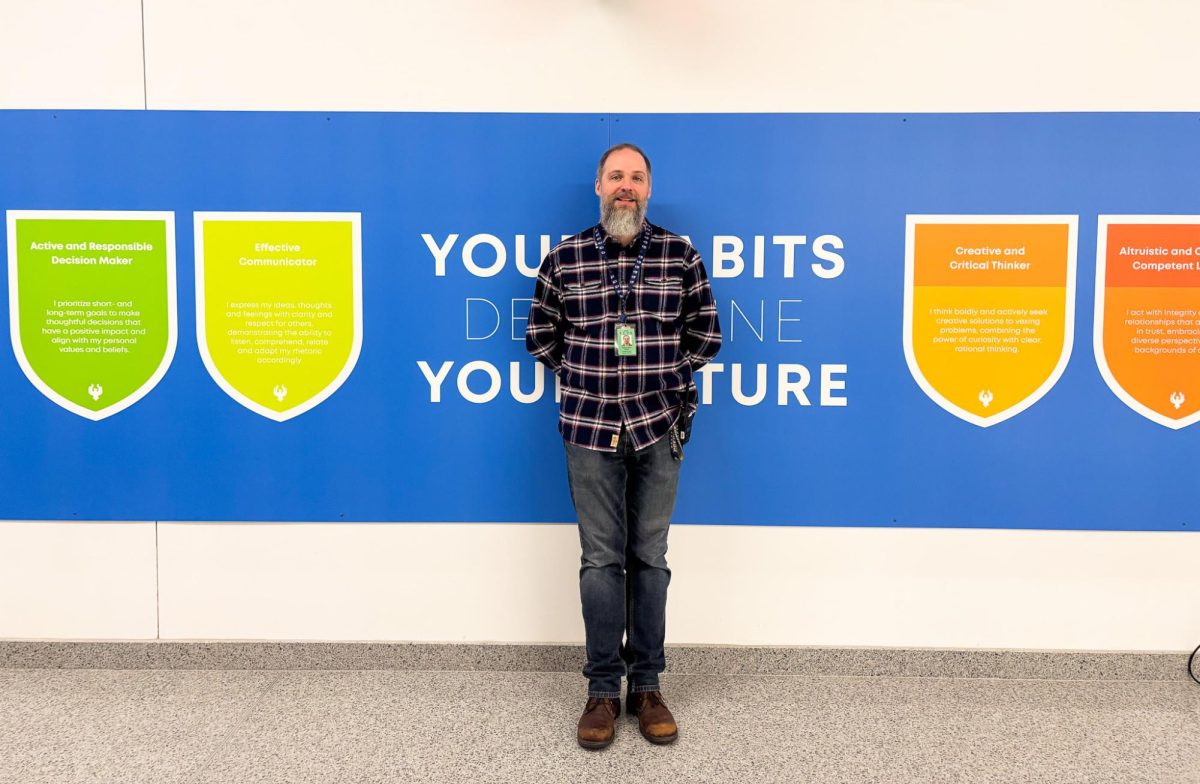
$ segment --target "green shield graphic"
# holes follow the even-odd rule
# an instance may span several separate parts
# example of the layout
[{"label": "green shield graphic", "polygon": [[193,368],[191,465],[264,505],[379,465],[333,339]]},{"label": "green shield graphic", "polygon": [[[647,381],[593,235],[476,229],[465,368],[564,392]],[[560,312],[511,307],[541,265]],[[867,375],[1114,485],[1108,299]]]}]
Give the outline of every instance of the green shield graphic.
[{"label": "green shield graphic", "polygon": [[197,337],[204,364],[217,384],[236,401],[258,414],[282,422],[311,409],[334,393],[351,373],[359,355],[362,333],[360,215],[356,213],[196,213],[195,219],[197,311]]},{"label": "green shield graphic", "polygon": [[171,363],[177,342],[176,319],[174,212],[49,211],[7,211],[11,342],[18,362],[30,382],[47,397],[70,412],[98,421],[132,405],[155,387]]}]

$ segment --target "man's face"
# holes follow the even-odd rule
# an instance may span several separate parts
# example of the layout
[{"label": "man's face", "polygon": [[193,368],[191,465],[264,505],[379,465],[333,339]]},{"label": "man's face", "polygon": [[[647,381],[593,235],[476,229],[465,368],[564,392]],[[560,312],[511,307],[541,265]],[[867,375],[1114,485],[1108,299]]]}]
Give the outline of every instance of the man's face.
[{"label": "man's face", "polygon": [[630,149],[620,149],[608,155],[602,175],[595,185],[595,191],[600,199],[602,214],[618,210],[634,210],[633,214],[644,216],[646,205],[651,194],[650,179],[645,162],[640,154]]}]

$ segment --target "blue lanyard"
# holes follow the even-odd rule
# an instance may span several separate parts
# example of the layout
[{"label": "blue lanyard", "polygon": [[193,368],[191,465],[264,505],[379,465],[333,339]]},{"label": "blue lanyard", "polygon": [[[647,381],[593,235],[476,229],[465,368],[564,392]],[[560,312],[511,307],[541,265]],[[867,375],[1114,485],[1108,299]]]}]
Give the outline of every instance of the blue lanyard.
[{"label": "blue lanyard", "polygon": [[638,256],[630,273],[629,281],[626,286],[622,287],[614,269],[610,267],[599,225],[593,228],[593,238],[599,253],[602,264],[609,275],[610,282],[618,297],[619,307],[619,323],[626,323],[626,312],[625,305],[628,295],[638,280],[648,247],[651,234],[650,226],[646,224],[643,230],[642,240]]}]

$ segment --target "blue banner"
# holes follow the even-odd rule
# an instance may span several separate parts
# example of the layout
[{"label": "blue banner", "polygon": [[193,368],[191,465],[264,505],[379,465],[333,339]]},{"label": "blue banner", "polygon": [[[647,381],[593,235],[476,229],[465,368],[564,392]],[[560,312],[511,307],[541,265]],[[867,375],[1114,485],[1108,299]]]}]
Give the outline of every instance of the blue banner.
[{"label": "blue banner", "polygon": [[[1191,530],[1197,493],[1188,476],[1197,443],[1193,427],[1170,428],[1139,414],[1109,390],[1092,351],[1100,215],[1200,215],[1200,133],[1191,114],[641,115],[0,111],[0,209],[15,211],[174,211],[179,345],[162,381],[134,405],[96,422],[66,410],[30,384],[13,351],[0,355],[0,519],[557,522],[573,520],[556,417],[555,380],[524,352],[523,332],[538,262],[551,244],[598,221],[594,166],[609,143],[631,141],[646,149],[654,168],[649,220],[690,238],[706,261],[726,338],[721,354],[700,379],[701,404],[683,468],[676,521],[708,524],[1159,530]],[[265,387],[253,408],[228,395],[206,368],[197,339],[196,214],[260,213],[272,232],[292,213],[356,275],[361,256],[361,293],[354,293],[347,273],[344,311],[362,321],[337,385],[304,392],[317,402],[281,422],[263,413],[301,393],[299,381]],[[1021,365],[955,364],[985,341],[1018,346],[1022,334],[1045,355]],[[267,317],[307,329],[292,343],[316,346],[320,322],[297,318],[305,303],[282,293]],[[219,247],[237,256],[238,226],[202,239],[209,275],[218,275]],[[256,304],[223,294],[221,318],[255,326]],[[305,250],[285,262],[269,237],[251,264],[303,265]],[[971,277],[939,279],[940,247]],[[310,228],[323,215],[350,225],[344,235]],[[1005,383],[1024,373],[1030,389],[1005,402]],[[1042,269],[1034,283],[988,272],[1024,269]],[[237,333],[209,316],[209,342]],[[1024,296],[1035,288],[1049,305],[1038,310]],[[12,284],[14,228],[5,226]],[[1002,368],[984,383],[968,376]],[[1027,241],[1019,232],[1048,219]],[[237,368],[234,338],[226,366]]]}]

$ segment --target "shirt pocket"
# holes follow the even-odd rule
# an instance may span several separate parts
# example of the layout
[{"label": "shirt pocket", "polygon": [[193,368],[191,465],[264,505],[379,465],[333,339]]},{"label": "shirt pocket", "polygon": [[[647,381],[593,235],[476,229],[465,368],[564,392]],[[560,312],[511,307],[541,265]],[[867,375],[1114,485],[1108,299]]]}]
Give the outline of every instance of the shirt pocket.
[{"label": "shirt pocket", "polygon": [[605,302],[607,291],[602,281],[578,281],[565,283],[563,287],[563,298],[564,308],[568,321],[584,329],[602,324],[605,316]]},{"label": "shirt pocket", "polygon": [[682,278],[677,276],[661,275],[652,275],[644,278],[640,290],[640,306],[643,312],[664,322],[673,322],[679,319],[682,302]]}]

